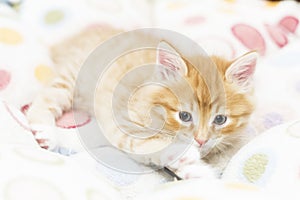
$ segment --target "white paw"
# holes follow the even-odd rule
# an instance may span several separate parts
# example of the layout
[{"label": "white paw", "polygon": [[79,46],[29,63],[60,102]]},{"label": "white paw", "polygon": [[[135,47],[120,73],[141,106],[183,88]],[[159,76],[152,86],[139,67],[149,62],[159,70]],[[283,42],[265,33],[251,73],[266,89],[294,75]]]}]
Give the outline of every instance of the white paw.
[{"label": "white paw", "polygon": [[196,162],[198,163],[189,164],[191,165],[186,165],[181,168],[180,168],[175,172],[180,178],[185,179],[199,178],[204,179],[213,179],[217,178],[216,173],[213,169],[201,161]]},{"label": "white paw", "polygon": [[84,148],[81,143],[76,128],[69,129],[65,129],[54,126],[42,125],[37,124],[39,125],[33,125],[31,126],[33,131],[34,131],[34,136],[39,145],[43,148],[47,149],[51,151],[55,151],[58,148],[62,148],[66,149],[70,151],[77,152],[84,151]]},{"label": "white paw", "polygon": [[32,131],[33,129],[34,136],[36,140],[40,147],[50,150],[54,150],[58,145],[58,139],[56,131],[55,132],[56,127],[52,126],[36,124],[35,125],[31,125]]},{"label": "white paw", "polygon": [[182,156],[176,159],[171,153],[167,158],[168,160],[169,158],[169,163],[168,167],[173,170],[177,170],[187,165],[192,165],[190,164],[196,163],[200,161],[200,154],[198,150],[195,146],[191,146]]}]

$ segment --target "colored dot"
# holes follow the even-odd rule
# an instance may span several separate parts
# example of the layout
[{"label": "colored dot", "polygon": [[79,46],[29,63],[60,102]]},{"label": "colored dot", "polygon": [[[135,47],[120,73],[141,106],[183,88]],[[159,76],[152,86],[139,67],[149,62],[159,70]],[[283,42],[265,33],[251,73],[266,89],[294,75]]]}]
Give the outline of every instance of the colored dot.
[{"label": "colored dot", "polygon": [[266,44],[264,38],[259,31],[255,28],[249,25],[245,24],[235,24],[231,29],[232,32],[235,37],[246,47],[251,50],[256,50],[262,55],[264,55],[266,50]]},{"label": "colored dot", "polygon": [[230,3],[235,3],[237,1],[235,0],[224,0],[225,2]]},{"label": "colored dot", "polygon": [[186,6],[186,4],[181,2],[175,2],[171,3],[167,5],[167,9],[172,10],[177,10],[182,8]]},{"label": "colored dot", "polygon": [[272,113],[267,113],[264,117],[263,123],[265,127],[266,128],[268,129],[273,127],[275,126],[283,123],[283,119],[282,115],[279,115],[281,114],[274,112],[270,112]]},{"label": "colored dot", "polygon": [[59,127],[68,129],[73,128],[80,127],[84,125],[85,125],[90,122],[91,118],[90,117],[87,113],[79,111],[70,111],[65,113],[56,121],[56,125]]},{"label": "colored dot", "polygon": [[266,6],[272,8],[276,6],[281,2],[277,1],[266,1]]},{"label": "colored dot", "polygon": [[53,71],[50,67],[43,65],[38,65],[35,69],[34,74],[38,81],[39,81],[44,84],[45,84],[52,80],[54,76],[54,72]]},{"label": "colored dot", "polygon": [[249,182],[253,183],[259,180],[264,173],[266,169],[266,167],[268,163],[268,159],[267,155],[263,154],[255,154],[253,155],[245,161],[245,164],[243,169],[243,173],[246,178]]},{"label": "colored dot", "polygon": [[52,10],[50,11],[46,14],[44,18],[44,22],[47,24],[55,24],[61,21],[61,19],[62,21],[64,17],[64,13],[60,10]]},{"label": "colored dot", "polygon": [[11,76],[9,72],[4,70],[0,70],[0,90],[2,90],[6,88],[9,83],[11,79]]},{"label": "colored dot", "polygon": [[9,181],[4,187],[3,191],[4,193],[5,199],[15,200],[20,199],[24,199],[37,200],[41,199],[46,200],[51,200],[55,199],[59,200],[64,198],[62,191],[58,188],[52,183],[45,180],[33,177],[19,177]]},{"label": "colored dot", "polygon": [[191,17],[190,17],[186,19],[185,19],[184,23],[187,25],[197,25],[203,23],[205,20],[206,19],[202,16],[193,16]]},{"label": "colored dot", "polygon": [[24,40],[23,39],[20,33],[14,30],[7,28],[0,28],[0,43],[2,43],[10,45],[15,45],[20,43]]},{"label": "colored dot", "polygon": [[235,10],[231,8],[222,8],[218,10],[221,12],[227,14],[235,14]]}]

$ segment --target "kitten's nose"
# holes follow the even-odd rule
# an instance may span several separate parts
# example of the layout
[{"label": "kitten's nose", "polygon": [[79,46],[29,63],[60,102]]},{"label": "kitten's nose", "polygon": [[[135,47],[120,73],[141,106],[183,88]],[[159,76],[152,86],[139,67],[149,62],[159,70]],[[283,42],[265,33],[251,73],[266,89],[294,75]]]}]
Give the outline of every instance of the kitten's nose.
[{"label": "kitten's nose", "polygon": [[200,147],[204,145],[207,141],[208,140],[195,139],[200,146]]}]

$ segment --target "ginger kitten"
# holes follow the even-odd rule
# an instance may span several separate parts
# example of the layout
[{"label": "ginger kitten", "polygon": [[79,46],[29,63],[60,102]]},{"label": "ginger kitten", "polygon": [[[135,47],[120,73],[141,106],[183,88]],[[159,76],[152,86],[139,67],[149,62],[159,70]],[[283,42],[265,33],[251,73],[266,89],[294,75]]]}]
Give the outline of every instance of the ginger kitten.
[{"label": "ginger kitten", "polygon": [[[175,56],[180,54],[168,41],[159,43],[157,51],[143,50],[126,55],[116,60],[103,78],[102,85],[95,94],[97,105],[95,113],[97,118],[104,123],[104,130],[111,135],[110,142],[115,146],[132,151],[147,151],[162,145],[167,145],[171,142],[165,138],[164,133],[169,132],[179,131],[186,135],[193,135],[195,142],[182,158],[168,165],[183,178],[214,176],[221,173],[229,160],[233,155],[247,140],[243,132],[254,109],[252,98],[253,93],[252,80],[257,59],[257,53],[250,52],[232,61],[227,60],[216,56],[206,57],[199,55],[199,64],[209,68],[216,67],[221,77],[225,93],[225,100],[218,96],[211,96],[205,80],[191,64],[181,57]],[[107,28],[98,28],[88,29],[56,46],[51,49],[52,59],[57,67],[58,75],[49,86],[36,97],[27,113],[29,121],[34,129],[39,130],[35,136],[40,143],[41,147],[52,149],[57,145],[64,145],[75,148],[80,148],[80,144],[74,137],[57,135],[53,129],[56,119],[61,116],[63,112],[72,109],[73,95],[77,74],[81,65],[91,51],[100,43],[121,31],[105,27]],[[135,98],[128,104],[120,98],[116,100],[120,107],[129,106],[131,118],[127,119],[132,123],[144,127],[150,120],[144,115],[152,105],[160,105],[166,110],[166,120],[162,132],[142,142],[137,142],[119,133],[117,127],[113,126],[111,107],[108,100],[112,95],[114,87],[125,73],[137,66],[154,61],[159,66],[150,75],[150,79],[168,82],[171,88],[181,91],[185,102],[178,103],[166,88],[152,87],[145,88],[141,93],[137,93]],[[187,93],[183,83],[183,79],[189,84],[193,91],[192,95]],[[151,158],[151,162],[158,162],[171,156],[166,154],[164,158]],[[163,115],[154,112],[155,119],[163,119]],[[138,74],[135,81],[149,78]],[[90,109],[83,103],[80,109]],[[131,129],[125,123],[124,128]],[[162,51],[161,47],[169,51]],[[214,64],[208,62],[212,60]]]}]

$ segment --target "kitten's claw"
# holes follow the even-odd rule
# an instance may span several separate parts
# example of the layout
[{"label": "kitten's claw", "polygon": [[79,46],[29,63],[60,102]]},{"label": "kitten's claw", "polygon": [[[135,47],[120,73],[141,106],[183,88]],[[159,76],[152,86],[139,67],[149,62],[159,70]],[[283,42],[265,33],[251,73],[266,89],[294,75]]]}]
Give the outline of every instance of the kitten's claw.
[{"label": "kitten's claw", "polygon": [[56,136],[55,127],[44,125],[31,125],[32,129],[35,138],[40,147],[50,150],[51,150],[55,149],[58,145],[58,141]]}]

